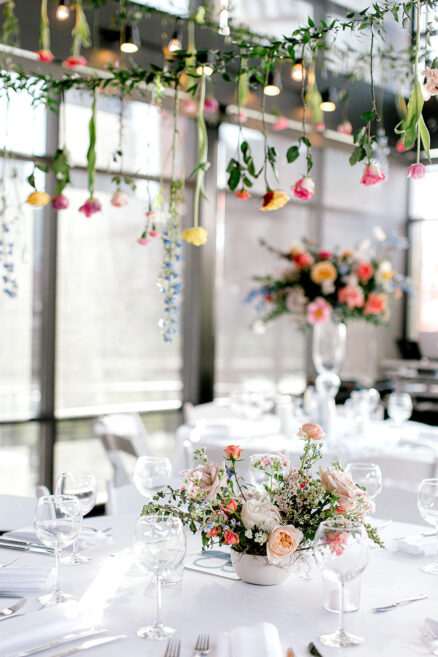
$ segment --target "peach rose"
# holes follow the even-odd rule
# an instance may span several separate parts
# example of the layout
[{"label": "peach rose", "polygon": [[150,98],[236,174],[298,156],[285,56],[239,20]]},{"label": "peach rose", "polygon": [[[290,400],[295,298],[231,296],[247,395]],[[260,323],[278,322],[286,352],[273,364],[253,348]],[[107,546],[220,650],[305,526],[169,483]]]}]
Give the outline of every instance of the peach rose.
[{"label": "peach rose", "polygon": [[268,562],[272,564],[279,564],[289,560],[291,554],[295,552],[298,546],[303,539],[303,535],[301,531],[297,529],[292,525],[285,526],[278,526],[273,529],[266,546]]},{"label": "peach rose", "polygon": [[347,285],[347,286],[340,288],[338,292],[338,299],[339,303],[343,303],[347,305],[351,309],[356,308],[354,307],[361,308],[364,304],[364,296],[363,291],[360,287],[352,285]]},{"label": "peach rose", "polygon": [[221,506],[221,510],[227,514],[233,514],[237,509],[237,502],[232,498],[230,498],[227,503],[225,503]]},{"label": "peach rose", "polygon": [[364,310],[364,314],[373,315],[378,315],[382,313],[386,310],[387,306],[387,295],[383,293],[373,293],[371,292],[368,296],[365,306]]},{"label": "peach rose", "polygon": [[252,529],[256,526],[264,525],[272,529],[281,523],[281,518],[279,509],[268,501],[259,501],[255,499],[250,499],[242,505],[241,518],[246,529]]},{"label": "peach rose", "polygon": [[297,434],[297,436],[304,439],[320,440],[326,436],[326,435],[323,429],[319,424],[315,423],[304,423],[300,428]]},{"label": "peach rose", "polygon": [[321,484],[327,491],[335,494],[339,497],[338,502],[338,507],[340,507],[340,513],[344,513],[353,510],[357,504],[356,500],[357,496],[357,487],[349,474],[331,467],[326,468],[325,471],[321,466],[319,468]]},{"label": "peach rose", "polygon": [[230,545],[234,545],[238,543],[239,541],[239,536],[235,533],[229,530],[226,530],[224,534],[224,540],[226,544]]},{"label": "peach rose", "polygon": [[307,252],[301,252],[303,253],[298,253],[294,255],[293,256],[293,260],[296,265],[299,269],[303,269],[308,267],[313,264],[314,259],[313,258],[311,254]]},{"label": "peach rose", "polygon": [[237,459],[240,457],[242,450],[239,446],[233,445],[228,445],[225,449],[224,451],[227,459]]},{"label": "peach rose", "polygon": [[224,464],[219,464],[211,462],[206,465],[201,465],[187,473],[186,477],[191,485],[191,491],[188,496],[195,497],[200,494],[207,499],[214,499],[217,495],[220,489],[226,487],[227,481],[227,477]]}]

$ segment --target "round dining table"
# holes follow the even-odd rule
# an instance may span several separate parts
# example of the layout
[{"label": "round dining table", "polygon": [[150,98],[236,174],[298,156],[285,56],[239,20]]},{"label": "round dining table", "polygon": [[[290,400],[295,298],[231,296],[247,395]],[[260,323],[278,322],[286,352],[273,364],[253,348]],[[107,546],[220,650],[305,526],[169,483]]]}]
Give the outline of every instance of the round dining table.
[{"label": "round dining table", "polygon": [[[319,642],[319,634],[333,631],[337,627],[338,615],[322,607],[322,577],[310,555],[311,571],[308,580],[293,574],[283,583],[275,586],[257,586],[207,573],[193,571],[185,568],[182,583],[164,588],[162,618],[165,623],[178,629],[181,645],[181,657],[193,656],[197,634],[206,633],[210,636],[210,656],[215,657],[218,636],[237,626],[254,625],[265,621],[274,624],[278,629],[284,655],[291,646],[296,657],[308,656],[307,646],[312,641],[324,657],[371,657],[378,654],[384,657],[410,657],[430,654],[421,637],[420,629],[426,617],[438,617],[438,577],[422,573],[419,567],[431,558],[406,556],[393,550],[391,537],[399,537],[423,531],[425,527],[393,522],[380,531],[387,549],[371,548],[369,564],[362,576],[362,593],[359,611],[346,614],[346,629],[365,638],[363,645],[347,649],[328,648]],[[148,575],[138,569],[133,561],[132,544],[137,514],[116,517],[104,516],[87,520],[86,524],[102,529],[111,527],[111,538],[105,543],[88,550],[91,561],[80,566],[61,566],[62,588],[88,606],[96,615],[89,615],[89,624],[97,623],[110,633],[127,636],[119,641],[81,651],[80,655],[91,657],[163,657],[167,642],[144,640],[136,636],[136,629],[153,621],[155,600],[154,585]],[[17,616],[0,622],[0,656],[7,657],[20,648],[20,632],[29,647],[26,628],[45,623],[47,610],[41,610],[35,597],[30,599]],[[52,566],[53,556],[26,552],[12,567],[31,566],[35,567]],[[398,601],[421,593],[429,595],[426,599],[379,614],[372,611],[373,607]],[[187,557],[200,551],[200,536],[189,535]],[[14,651],[5,651],[3,641],[6,636],[18,639]],[[1,548],[0,557],[4,563],[18,553]],[[40,654],[44,657],[58,654],[63,647]],[[37,647],[41,642],[35,633],[30,645]]]}]

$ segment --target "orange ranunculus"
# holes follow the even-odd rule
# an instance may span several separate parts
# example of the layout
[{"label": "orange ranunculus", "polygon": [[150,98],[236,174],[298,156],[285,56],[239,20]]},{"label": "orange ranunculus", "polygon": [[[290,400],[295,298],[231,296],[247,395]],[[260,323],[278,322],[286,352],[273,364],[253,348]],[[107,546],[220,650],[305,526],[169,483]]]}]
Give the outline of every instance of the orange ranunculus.
[{"label": "orange ranunculus", "polygon": [[322,261],[318,262],[312,266],[310,276],[313,282],[320,285],[323,281],[332,281],[336,280],[337,276],[337,271],[335,266],[331,262],[327,260]]}]

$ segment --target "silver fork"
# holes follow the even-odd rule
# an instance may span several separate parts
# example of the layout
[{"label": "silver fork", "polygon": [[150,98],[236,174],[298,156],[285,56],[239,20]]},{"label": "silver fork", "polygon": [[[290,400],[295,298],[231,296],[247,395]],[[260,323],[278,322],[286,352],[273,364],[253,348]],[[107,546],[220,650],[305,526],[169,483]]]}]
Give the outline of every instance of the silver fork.
[{"label": "silver fork", "polygon": [[180,653],[180,640],[176,638],[170,638],[167,644],[166,649],[164,655],[164,657],[179,657]]},{"label": "silver fork", "polygon": [[210,647],[209,636],[208,634],[200,634],[197,639],[195,647],[195,655],[199,655],[201,656],[208,655],[210,651]]},{"label": "silver fork", "polygon": [[21,598],[21,599],[12,605],[10,606],[0,610],[0,619],[2,618],[6,618],[11,616],[14,614],[26,604],[27,600],[27,598]]}]

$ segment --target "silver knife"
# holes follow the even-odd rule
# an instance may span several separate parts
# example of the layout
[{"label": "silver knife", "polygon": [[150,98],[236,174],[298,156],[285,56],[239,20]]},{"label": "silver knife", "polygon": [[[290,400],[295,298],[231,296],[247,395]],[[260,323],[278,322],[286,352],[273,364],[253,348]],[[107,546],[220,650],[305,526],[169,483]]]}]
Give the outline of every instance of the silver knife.
[{"label": "silver knife", "polygon": [[0,549],[2,548],[6,549],[22,551],[26,551],[38,553],[54,555],[54,549],[47,547],[35,547],[23,545],[19,545],[10,543],[2,543],[0,540]]},{"label": "silver knife", "polygon": [[408,599],[403,600],[387,605],[379,607],[373,608],[371,612],[380,613],[385,612],[397,607],[416,601],[425,599],[429,597],[427,594],[420,594]]},{"label": "silver knife", "polygon": [[18,652],[11,653],[5,657],[29,657],[45,651],[79,639],[94,636],[105,633],[109,630],[103,629],[97,629],[93,628],[81,632],[71,633],[63,636],[44,645],[34,648],[28,649]]},{"label": "silver knife", "polygon": [[84,642],[78,646],[70,648],[64,651],[51,655],[51,657],[66,657],[79,651],[91,649],[98,646],[117,641],[127,638],[127,635],[114,635],[112,636],[105,637],[94,639],[90,639]]},{"label": "silver knife", "polygon": [[21,545],[25,546],[38,547],[47,549],[55,551],[54,549],[47,546],[42,543],[33,542],[22,539],[17,539],[12,537],[8,537],[2,536],[0,539],[0,543],[4,543]]}]

